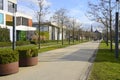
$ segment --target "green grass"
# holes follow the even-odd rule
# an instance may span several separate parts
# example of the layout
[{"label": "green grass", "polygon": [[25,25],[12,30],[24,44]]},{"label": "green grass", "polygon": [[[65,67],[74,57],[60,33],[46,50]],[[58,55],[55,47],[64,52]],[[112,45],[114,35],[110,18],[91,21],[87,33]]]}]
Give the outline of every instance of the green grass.
[{"label": "green grass", "polygon": [[[69,45],[68,41],[64,41],[64,45],[62,45],[62,41],[58,41],[60,42],[58,44],[57,41],[50,41],[46,43],[41,43],[40,46],[41,44],[41,49],[39,49],[39,53],[40,53],[52,50],[60,48],[64,48],[65,47],[78,44],[86,42],[89,42],[86,40],[82,41],[78,42],[80,41],[75,41],[73,45],[73,42],[71,40],[70,44],[71,45]],[[38,45],[30,44],[31,45],[18,46],[15,48],[24,47],[34,47],[38,48]],[[3,47],[7,49],[8,48],[12,49],[10,48],[12,47]],[[4,49],[2,48],[0,48],[0,49]]]},{"label": "green grass", "polygon": [[69,45],[67,41],[64,41],[64,46],[63,44],[62,46],[60,41],[57,45],[54,41],[54,44],[50,45],[51,44],[45,45],[47,46],[42,48],[39,50],[39,54],[40,53],[52,50],[62,48],[69,46],[74,45],[86,42],[87,42],[89,41],[84,41],[78,42],[80,41],[75,41],[73,45],[73,42],[69,43],[71,44]]},{"label": "green grass", "polygon": [[116,61],[115,57],[114,53],[115,55],[114,50],[112,53],[109,49],[109,46],[105,46],[107,45],[105,43],[101,43],[99,47],[99,49],[94,63],[92,71],[90,75],[90,79],[88,80],[120,80],[120,56],[118,61],[117,59]]},{"label": "green grass", "polygon": [[57,46],[52,46],[43,48],[39,50],[39,54],[40,53],[52,50],[60,48],[63,48],[69,45],[55,45]]}]

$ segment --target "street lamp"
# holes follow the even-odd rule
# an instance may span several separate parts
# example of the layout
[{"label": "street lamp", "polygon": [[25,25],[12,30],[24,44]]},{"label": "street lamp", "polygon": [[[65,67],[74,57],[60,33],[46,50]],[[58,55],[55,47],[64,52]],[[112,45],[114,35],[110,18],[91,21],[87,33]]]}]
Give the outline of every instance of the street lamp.
[{"label": "street lamp", "polygon": [[38,41],[39,45],[38,47],[40,50],[40,44],[41,40],[40,39],[40,31],[41,23],[40,19],[41,21],[41,16],[40,12],[38,12],[39,20],[38,26],[39,25],[38,27],[39,31],[38,36],[39,34]]},{"label": "street lamp", "polygon": [[15,17],[16,9],[16,5],[14,3],[12,7],[13,7],[13,38],[12,49],[15,50],[15,44],[16,46],[15,41],[16,29],[15,31],[16,21]]},{"label": "street lamp", "polygon": [[115,20],[115,56],[117,60],[119,56],[119,51],[118,44],[119,46],[118,41],[118,32],[119,20],[119,0],[116,0],[116,7]]}]

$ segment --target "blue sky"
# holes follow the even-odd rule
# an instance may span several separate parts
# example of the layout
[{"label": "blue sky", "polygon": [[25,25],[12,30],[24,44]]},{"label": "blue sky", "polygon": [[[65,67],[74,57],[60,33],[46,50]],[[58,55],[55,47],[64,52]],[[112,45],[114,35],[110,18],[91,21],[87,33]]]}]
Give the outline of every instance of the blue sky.
[{"label": "blue sky", "polygon": [[[89,20],[89,19],[84,15],[88,13],[86,12],[88,8],[88,1],[93,1],[94,2],[97,0],[46,0],[46,4],[49,4],[50,5],[50,9],[49,9],[51,13],[47,15],[47,18],[51,16],[55,11],[61,8],[64,8],[68,10],[69,12],[67,13],[71,16],[69,17],[73,17],[79,19],[82,24],[84,24],[84,26],[91,26],[89,25],[95,22]],[[18,0],[18,11],[23,12],[27,14],[32,16],[34,20],[35,15],[34,17],[34,11],[32,10],[36,8],[37,1],[36,3],[37,0]]]},{"label": "blue sky", "polygon": [[[88,0],[47,0],[48,3],[50,3],[50,9],[51,13],[55,12],[55,10],[57,10],[61,8],[64,8],[68,10],[69,12],[69,14],[71,17],[80,18],[78,19],[82,18],[82,21],[84,17],[85,21],[87,20],[88,21],[85,15],[87,7],[87,4]],[[31,3],[33,8],[33,5],[35,8],[36,2],[35,4],[35,0],[18,0],[18,7],[19,11],[25,12],[26,10],[27,8],[28,12],[26,12],[27,14],[31,15],[32,10],[31,7]]]}]

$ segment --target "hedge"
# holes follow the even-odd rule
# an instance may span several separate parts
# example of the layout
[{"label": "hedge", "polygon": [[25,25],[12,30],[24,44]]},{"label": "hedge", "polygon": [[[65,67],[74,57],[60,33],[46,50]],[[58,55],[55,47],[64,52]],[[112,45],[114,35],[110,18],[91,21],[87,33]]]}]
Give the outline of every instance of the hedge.
[{"label": "hedge", "polygon": [[38,49],[33,47],[20,47],[15,50],[17,50],[19,54],[19,58],[25,58],[30,57],[34,57],[38,56]]},{"label": "hedge", "polygon": [[[28,41],[16,41],[16,46],[29,45],[31,43]],[[0,47],[5,47],[12,46],[12,42],[0,42]]]},{"label": "hedge", "polygon": [[28,45],[30,44],[30,41],[17,41],[16,44],[17,46]]},{"label": "hedge", "polygon": [[4,47],[11,46],[13,44],[10,42],[0,42],[0,47]]},{"label": "hedge", "polygon": [[19,55],[17,51],[14,51],[10,49],[0,49],[0,64],[6,64],[18,61],[19,59]]}]

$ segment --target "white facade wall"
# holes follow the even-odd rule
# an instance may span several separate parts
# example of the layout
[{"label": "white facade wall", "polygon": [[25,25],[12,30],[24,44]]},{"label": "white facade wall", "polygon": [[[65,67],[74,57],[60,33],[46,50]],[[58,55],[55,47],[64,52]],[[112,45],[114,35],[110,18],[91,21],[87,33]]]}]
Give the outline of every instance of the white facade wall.
[{"label": "white facade wall", "polygon": [[28,15],[18,12],[16,13],[16,17],[24,17],[25,18],[32,19],[32,17]]},{"label": "white facade wall", "polygon": [[58,30],[55,26],[55,40],[57,40],[58,32]]},{"label": "white facade wall", "polygon": [[17,4],[17,0],[7,0],[16,4]]},{"label": "white facade wall", "polygon": [[52,34],[52,28],[53,27],[49,26],[49,40],[52,40],[52,36],[51,38]]},{"label": "white facade wall", "polygon": [[[62,30],[60,30],[60,32],[58,36],[58,30],[58,29],[59,28],[55,27],[55,32],[53,34],[55,36],[55,40],[57,40],[57,35],[58,37],[59,35],[59,41],[60,40],[62,40]],[[49,40],[52,40],[52,30],[52,26],[49,26]],[[63,39],[67,38],[66,37],[66,30],[64,30],[63,33]]]}]

